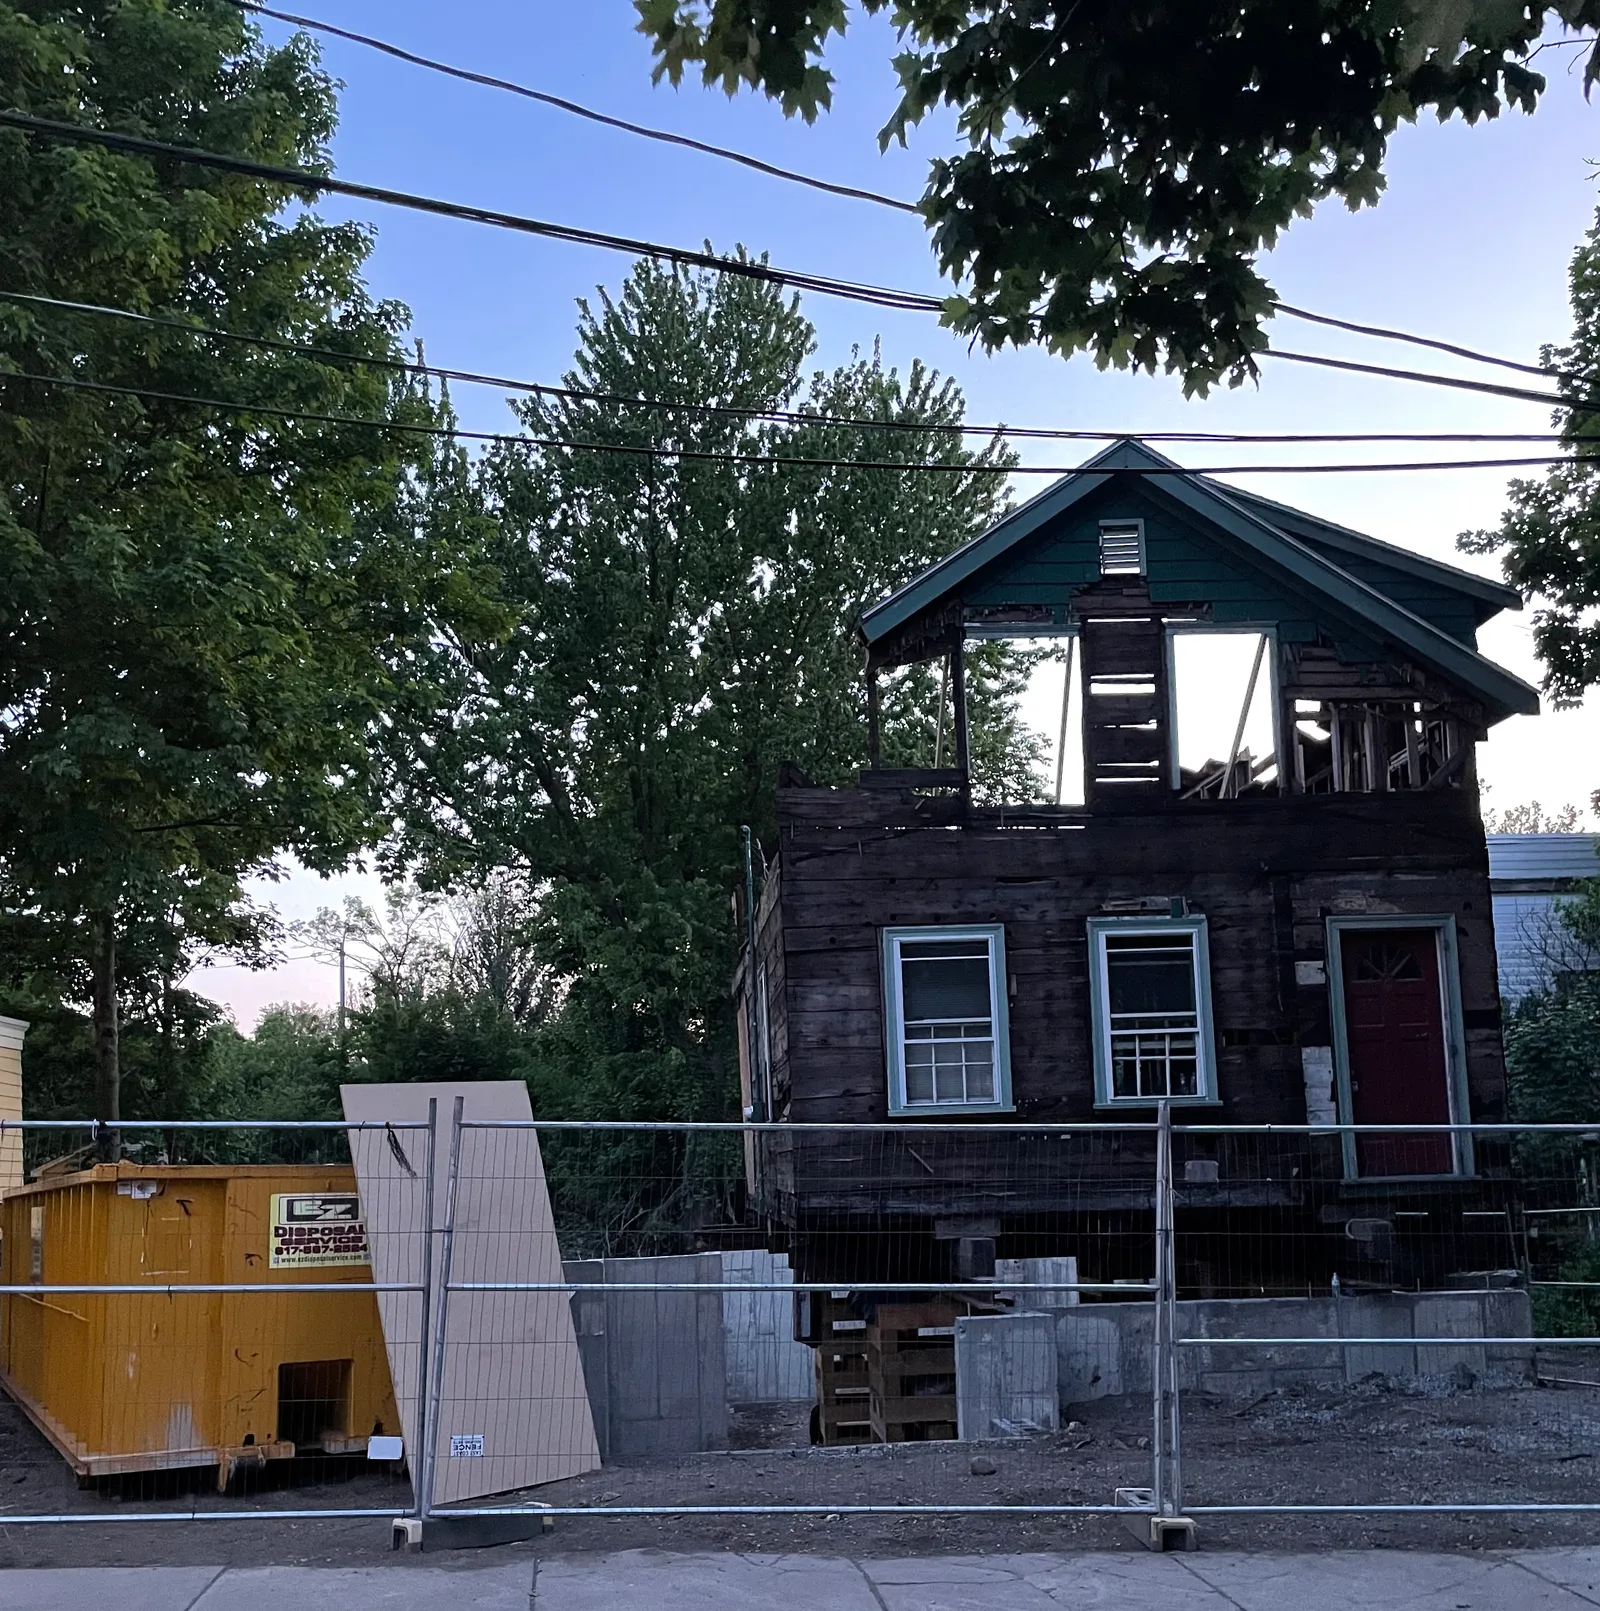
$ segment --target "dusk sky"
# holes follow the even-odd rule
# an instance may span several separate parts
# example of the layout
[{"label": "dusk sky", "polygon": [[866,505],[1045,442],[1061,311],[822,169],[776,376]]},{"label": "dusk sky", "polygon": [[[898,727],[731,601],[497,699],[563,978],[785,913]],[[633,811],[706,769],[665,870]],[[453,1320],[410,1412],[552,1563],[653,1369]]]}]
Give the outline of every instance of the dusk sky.
[{"label": "dusk sky", "polygon": [[[461,84],[348,43],[323,39],[324,62],[344,84],[335,156],[341,176],[684,247],[743,245],[782,266],[919,291],[942,290],[921,220],[877,205],[822,194],[706,156],[645,141],[497,91]],[[1537,60],[1551,82],[1538,113],[1476,126],[1431,123],[1401,132],[1391,144],[1386,197],[1357,215],[1334,203],[1292,228],[1264,265],[1282,300],[1337,317],[1408,330],[1528,362],[1569,331],[1566,270],[1598,204],[1592,108],[1581,93],[1582,50],[1546,49]],[[951,148],[951,123],[930,120],[910,150],[879,154],[876,133],[895,103],[894,32],[882,18],[857,22],[829,58],[837,80],[834,109],[809,127],[756,95],[651,85],[651,57],[628,0],[546,8],[483,0],[445,7],[413,1],[300,0],[308,14],[452,62],[837,181],[917,199],[928,155]],[[1129,431],[1543,430],[1545,407],[1266,360],[1259,385],[1188,401],[1172,378],[1099,373],[1089,359],[1060,360],[1039,352],[974,353],[930,317],[809,297],[803,309],[818,329],[817,367],[830,367],[880,340],[885,361],[904,370],[916,357],[958,378],[975,421]],[[572,359],[576,298],[619,285],[631,265],[623,256],[402,211],[329,200],[320,211],[369,221],[377,235],[368,277],[375,293],[407,303],[430,361],[555,382]],[[1494,569],[1455,551],[1457,533],[1499,520],[1508,472],[1241,475],[1235,483],[1452,563]],[[1489,806],[1585,804],[1600,782],[1600,701],[1580,708],[1500,724],[1478,755]],[[248,1027],[269,1001],[331,1001],[335,974],[314,962],[289,963],[266,975],[225,967],[195,977]],[[1279,319],[1271,332],[1275,346],[1494,380],[1503,375],[1444,356]],[[1338,462],[1383,457],[1505,456],[1536,449],[1426,449],[1396,445],[1168,449],[1185,464]],[[358,876],[331,884],[296,873],[270,892],[288,917],[305,916],[350,889],[376,897],[376,881]],[[1536,683],[1527,611],[1497,619],[1480,636],[1483,652]],[[453,393],[466,427],[514,429],[502,395],[464,386]],[[1025,461],[1067,467],[1088,454],[1068,444],[1023,443]],[[265,20],[269,39],[287,38],[289,27]]]}]

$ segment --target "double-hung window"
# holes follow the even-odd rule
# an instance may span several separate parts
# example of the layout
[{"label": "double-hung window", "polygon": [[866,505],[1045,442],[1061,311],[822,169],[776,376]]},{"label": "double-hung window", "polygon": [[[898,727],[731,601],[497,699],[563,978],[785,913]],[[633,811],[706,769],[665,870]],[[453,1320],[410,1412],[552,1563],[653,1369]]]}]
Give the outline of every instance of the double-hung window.
[{"label": "double-hung window", "polygon": [[1097,1103],[1105,1105],[1146,1104],[1161,1100],[1200,1102],[1216,1100],[1215,1059],[1211,1018],[1206,920],[1202,917],[1088,919]]},{"label": "double-hung window", "polygon": [[887,929],[882,940],[890,1112],[896,1114],[950,1111],[1007,1111],[1011,1108],[1003,926]]}]

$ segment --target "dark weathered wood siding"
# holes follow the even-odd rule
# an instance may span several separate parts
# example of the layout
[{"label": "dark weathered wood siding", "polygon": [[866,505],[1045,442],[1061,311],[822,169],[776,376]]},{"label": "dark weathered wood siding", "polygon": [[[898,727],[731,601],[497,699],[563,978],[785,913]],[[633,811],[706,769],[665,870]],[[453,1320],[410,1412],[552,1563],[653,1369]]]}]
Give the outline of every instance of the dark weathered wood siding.
[{"label": "dark weathered wood siding", "polygon": [[1172,804],[1163,809],[1111,815],[973,810],[962,827],[917,825],[918,809],[852,793],[789,791],[782,802],[781,948],[786,988],[784,1030],[790,1119],[849,1122],[883,1120],[888,1108],[878,933],[884,926],[1003,923],[1010,980],[1010,1054],[1017,1118],[1052,1121],[1095,1118],[1086,920],[1119,901],[1182,896],[1208,919],[1221,1122],[1307,1122],[1299,1047],[1329,1044],[1327,986],[1296,984],[1295,962],[1324,962],[1325,918],[1331,915],[1452,915],[1456,919],[1473,1116],[1490,1121],[1503,1112],[1504,1086],[1486,850],[1470,794],[1302,797]]}]

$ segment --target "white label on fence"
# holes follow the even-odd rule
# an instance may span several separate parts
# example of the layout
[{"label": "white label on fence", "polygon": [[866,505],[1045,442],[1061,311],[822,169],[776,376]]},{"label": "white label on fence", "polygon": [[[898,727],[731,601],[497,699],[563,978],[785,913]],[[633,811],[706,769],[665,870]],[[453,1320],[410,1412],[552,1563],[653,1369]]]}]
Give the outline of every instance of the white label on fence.
[{"label": "white label on fence", "polygon": [[389,1435],[371,1435],[368,1440],[367,1456],[370,1460],[381,1461],[398,1460],[403,1458],[403,1442],[401,1437]]},{"label": "white label on fence", "polygon": [[485,1440],[483,1434],[452,1434],[450,1441],[450,1458],[483,1458],[485,1454]]},{"label": "white label on fence", "polygon": [[357,1266],[369,1264],[367,1236],[358,1196],[353,1193],[328,1194],[274,1194],[271,1199],[272,1214],[270,1268]]}]

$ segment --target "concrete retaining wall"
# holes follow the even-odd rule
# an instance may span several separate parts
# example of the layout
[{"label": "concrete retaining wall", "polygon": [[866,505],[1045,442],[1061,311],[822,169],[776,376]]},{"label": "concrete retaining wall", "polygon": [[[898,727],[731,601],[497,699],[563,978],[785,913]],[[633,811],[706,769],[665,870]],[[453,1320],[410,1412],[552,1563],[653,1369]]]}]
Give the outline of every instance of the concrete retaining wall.
[{"label": "concrete retaining wall", "polygon": [[[723,1316],[727,1355],[727,1393],[731,1403],[811,1402],[816,1394],[813,1349],[793,1339],[793,1293],[786,1290],[723,1293]],[[756,1249],[722,1252],[723,1281],[759,1284],[792,1283],[792,1271],[787,1257]]]},{"label": "concrete retaining wall", "polygon": [[[1178,1335],[1184,1338],[1328,1338],[1327,1344],[1224,1346],[1187,1345],[1179,1348],[1180,1386],[1243,1399],[1290,1385],[1328,1386],[1356,1382],[1376,1372],[1400,1380],[1451,1376],[1465,1369],[1475,1377],[1520,1376],[1532,1369],[1531,1308],[1525,1291],[1389,1294],[1299,1299],[1205,1300],[1178,1303]],[[1086,1304],[1055,1312],[1061,1399],[1064,1404],[1150,1391],[1153,1318],[1150,1304]],[[1394,1337],[1394,1344],[1342,1347],[1337,1338]],[[1503,1345],[1451,1345],[1449,1337],[1507,1338]]]},{"label": "concrete retaining wall", "polygon": [[[624,1455],[670,1454],[724,1448],[728,1440],[727,1354],[720,1292],[688,1291],[577,1291],[571,1301],[586,1385],[602,1460]],[[573,1282],[720,1282],[723,1278],[720,1254],[651,1258],[569,1261],[563,1264],[564,1279]]]}]

